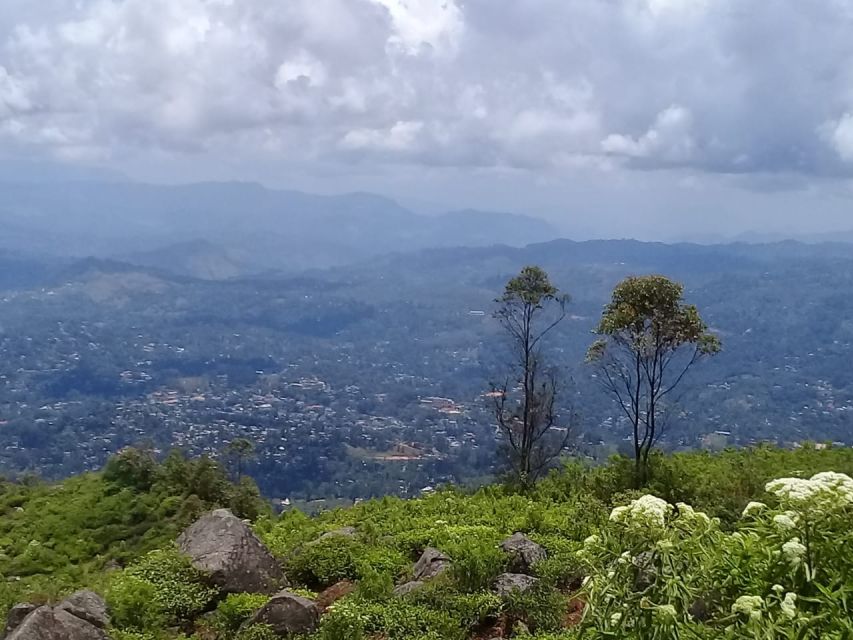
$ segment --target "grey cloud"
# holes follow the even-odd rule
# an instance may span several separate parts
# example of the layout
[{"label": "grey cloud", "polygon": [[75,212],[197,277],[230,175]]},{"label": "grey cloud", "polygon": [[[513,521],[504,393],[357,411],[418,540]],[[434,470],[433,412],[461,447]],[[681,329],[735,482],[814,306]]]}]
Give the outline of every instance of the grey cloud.
[{"label": "grey cloud", "polygon": [[711,173],[791,172],[802,175],[851,175],[853,166],[853,2],[846,0],[815,2],[748,0],[389,0],[44,0],[38,3],[8,0],[0,8],[0,141],[40,149],[59,157],[109,161],[158,153],[216,156],[250,154],[288,157],[301,164],[377,165],[386,163],[495,169],[601,170],[682,169]]}]

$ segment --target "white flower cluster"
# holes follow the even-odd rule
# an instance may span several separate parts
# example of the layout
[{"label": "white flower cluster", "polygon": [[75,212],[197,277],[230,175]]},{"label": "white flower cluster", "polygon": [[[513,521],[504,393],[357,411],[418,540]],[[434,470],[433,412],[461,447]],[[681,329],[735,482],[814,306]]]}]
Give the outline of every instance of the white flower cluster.
[{"label": "white flower cluster", "polygon": [[764,602],[760,596],[751,596],[745,595],[738,598],[732,606],[731,610],[733,614],[743,614],[748,616],[752,619],[761,619],[761,612]]},{"label": "white flower cluster", "polygon": [[759,512],[766,508],[766,503],[753,501],[747,504],[742,513],[742,517],[748,516],[751,514]]},{"label": "white flower cluster", "polygon": [[784,616],[790,619],[794,619],[797,615],[797,610],[796,605],[797,595],[792,592],[788,592],[782,601],[780,607]]},{"label": "white flower cluster", "polygon": [[665,622],[675,621],[677,618],[677,611],[675,607],[670,604],[656,606],[653,613],[653,614],[658,621]]},{"label": "white flower cluster", "polygon": [[583,542],[583,547],[592,547],[598,545],[600,542],[600,537],[594,534],[587,537]]},{"label": "white flower cluster", "polygon": [[774,494],[782,500],[792,505],[800,507],[841,507],[853,505],[853,480],[845,474],[833,472],[824,472],[813,475],[810,479],[794,478],[783,478],[770,481],[765,487],[767,491]]},{"label": "white flower cluster", "polygon": [[711,520],[706,513],[699,511],[695,511],[693,507],[683,502],[676,503],[676,508],[679,518],[687,522],[694,523],[699,522],[706,525],[711,523]]},{"label": "white flower cluster", "polygon": [[782,553],[788,563],[793,567],[798,567],[803,561],[807,552],[807,548],[800,542],[799,538],[794,538],[782,545]]},{"label": "white flower cluster", "polygon": [[793,511],[787,511],[781,514],[778,514],[773,517],[773,522],[781,529],[786,530],[795,529],[799,521],[799,515]]},{"label": "white flower cluster", "polygon": [[645,495],[635,500],[628,506],[615,507],[610,514],[610,521],[620,523],[630,524],[651,525],[664,528],[666,521],[666,517],[673,508],[664,500],[652,495]]}]

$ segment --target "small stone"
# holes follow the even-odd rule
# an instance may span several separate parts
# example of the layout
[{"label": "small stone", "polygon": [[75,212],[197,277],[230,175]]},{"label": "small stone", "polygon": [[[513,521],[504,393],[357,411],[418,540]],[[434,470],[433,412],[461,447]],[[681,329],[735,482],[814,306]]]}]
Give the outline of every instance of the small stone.
[{"label": "small stone", "polygon": [[529,590],[540,581],[536,578],[524,574],[504,573],[497,577],[493,585],[493,590],[501,596],[506,596],[515,591],[523,593]]},{"label": "small stone", "polygon": [[519,533],[515,534],[501,543],[500,547],[509,557],[509,570],[514,573],[518,573],[529,574],[536,563],[547,558],[547,552],[544,547],[533,541],[523,534]]},{"label": "small stone", "polygon": [[305,634],[314,632],[317,628],[319,623],[319,610],[315,602],[286,591],[282,591],[274,596],[245,623],[244,628],[257,624],[269,625],[276,634],[284,636],[294,634]]}]

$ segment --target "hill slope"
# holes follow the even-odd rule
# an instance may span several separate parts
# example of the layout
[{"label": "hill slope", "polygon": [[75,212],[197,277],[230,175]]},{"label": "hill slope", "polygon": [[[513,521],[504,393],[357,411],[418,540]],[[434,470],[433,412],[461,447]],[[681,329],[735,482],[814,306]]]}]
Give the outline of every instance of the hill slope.
[{"label": "hill slope", "polygon": [[[849,519],[853,514],[853,450],[805,448],[795,452],[769,448],[655,458],[649,486],[631,491],[631,463],[622,459],[592,470],[573,464],[547,478],[527,495],[494,485],[469,494],[450,488],[413,500],[386,498],[309,517],[293,509],[278,517],[261,516],[250,486],[229,486],[215,465],[172,456],[159,466],[142,452],[129,450],[110,462],[104,474],[91,474],[56,486],[0,485],[2,604],[57,602],[76,589],[88,588],[105,595],[110,609],[112,638],[275,639],[285,629],[302,629],[311,640],[462,640],[501,637],[572,640],[619,637],[640,640],[686,637],[742,639],[758,637],[841,638],[850,631],[849,574],[853,564]],[[286,574],[289,584],[281,594],[221,592],[222,577],[200,570],[201,556],[182,557],[172,543],[181,527],[207,509],[227,504],[255,520],[254,530]],[[205,549],[231,544],[226,536],[205,541]],[[791,475],[801,479],[770,482]]]}]

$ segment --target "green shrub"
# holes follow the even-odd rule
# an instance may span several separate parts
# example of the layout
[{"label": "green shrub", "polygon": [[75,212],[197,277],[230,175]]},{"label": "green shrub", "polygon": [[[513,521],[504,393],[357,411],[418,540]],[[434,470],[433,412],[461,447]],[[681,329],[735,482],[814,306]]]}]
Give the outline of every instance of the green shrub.
[{"label": "green shrub", "polygon": [[459,589],[465,592],[473,592],[488,589],[499,574],[503,572],[507,561],[506,555],[491,541],[486,541],[472,538],[451,546],[449,552],[452,559],[451,574]]},{"label": "green shrub", "polygon": [[524,622],[532,632],[543,632],[554,631],[561,628],[566,609],[566,598],[561,594],[545,586],[537,586],[525,592],[513,591],[505,597],[505,611],[510,619]]},{"label": "green shrub", "polygon": [[242,629],[234,636],[235,640],[280,640],[280,638],[269,625],[261,624],[257,624]]},{"label": "green shrub", "polygon": [[229,637],[234,634],[247,619],[268,602],[269,597],[262,594],[243,594],[230,594],[218,604],[214,619],[214,626],[223,634]]},{"label": "green shrub", "polygon": [[147,581],[127,573],[123,573],[115,577],[107,593],[107,600],[110,610],[113,624],[120,629],[141,631],[146,630],[157,629],[167,624],[167,619],[157,599],[157,586]]},{"label": "green shrub", "polygon": [[171,549],[153,551],[114,577],[108,593],[108,600],[113,610],[116,626],[134,629],[151,629],[165,621],[170,625],[191,618],[205,609],[217,594],[217,590],[207,585],[205,575],[193,568],[188,558]]},{"label": "green shrub", "polygon": [[367,569],[362,574],[357,586],[356,593],[358,597],[367,600],[375,600],[379,601],[388,599],[392,594],[394,586],[394,581],[390,574],[373,570]]},{"label": "green shrub", "polygon": [[342,536],[334,536],[310,543],[294,554],[286,563],[286,572],[293,579],[303,584],[313,587],[325,588],[345,579],[353,580],[357,578],[358,573],[356,560],[363,548],[361,544],[353,538]]},{"label": "green shrub", "polygon": [[562,590],[577,587],[584,574],[584,568],[577,556],[577,551],[582,543],[556,535],[539,535],[533,534],[532,539],[547,549],[548,557],[535,564],[534,575],[541,579],[544,584]]},{"label": "green shrub", "polygon": [[[387,640],[464,640],[465,631],[456,618],[446,612],[432,609],[404,600],[396,600],[388,603],[367,601],[355,598],[348,598],[335,604],[325,616],[321,630],[322,640],[332,640],[358,638],[364,635],[378,635]],[[341,635],[348,629],[354,630],[354,636]]]}]

